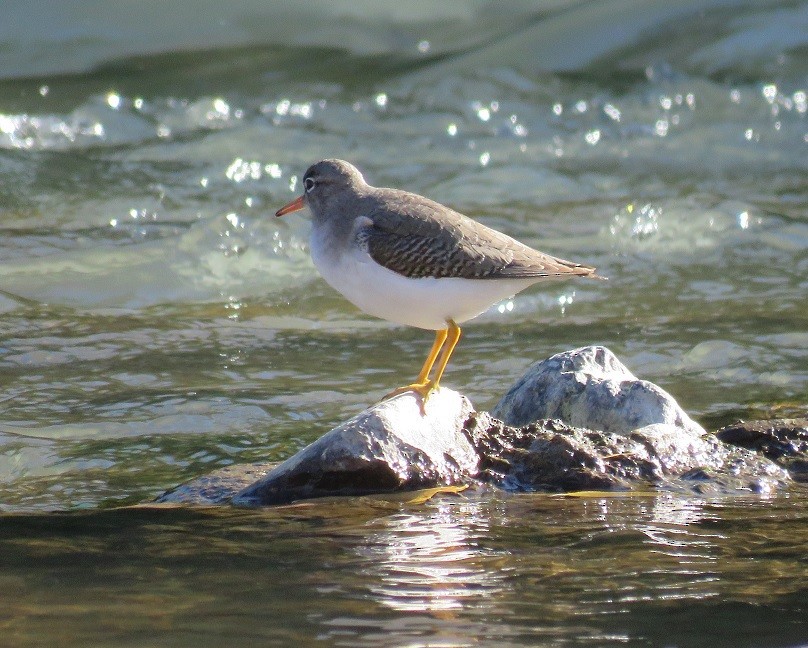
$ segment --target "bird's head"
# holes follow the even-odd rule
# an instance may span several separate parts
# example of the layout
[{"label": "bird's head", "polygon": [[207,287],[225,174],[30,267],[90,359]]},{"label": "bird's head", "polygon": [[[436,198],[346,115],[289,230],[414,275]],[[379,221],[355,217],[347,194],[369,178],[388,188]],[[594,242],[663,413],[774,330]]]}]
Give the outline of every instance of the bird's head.
[{"label": "bird's head", "polygon": [[304,194],[277,211],[275,216],[280,216],[309,207],[315,219],[321,219],[337,213],[353,213],[345,208],[345,203],[360,196],[368,186],[359,170],[348,162],[337,159],[327,159],[318,162],[309,167],[305,173],[302,182]]}]

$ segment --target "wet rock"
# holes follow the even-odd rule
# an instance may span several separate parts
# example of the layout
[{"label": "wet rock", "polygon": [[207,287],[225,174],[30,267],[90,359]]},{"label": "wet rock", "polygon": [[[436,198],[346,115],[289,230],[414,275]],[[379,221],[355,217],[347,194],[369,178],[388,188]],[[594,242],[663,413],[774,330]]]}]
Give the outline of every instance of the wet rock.
[{"label": "wet rock", "polygon": [[349,495],[410,490],[462,483],[477,471],[478,455],[463,432],[463,425],[473,409],[468,399],[449,389],[443,388],[430,397],[422,414],[420,397],[406,393],[373,406],[352,419],[332,430],[270,471],[255,483],[243,489],[232,498],[233,504],[244,505],[278,504],[300,499],[331,495]]},{"label": "wet rock", "polygon": [[240,464],[224,467],[185,483],[165,493],[154,501],[160,503],[191,504],[200,506],[217,505],[229,503],[234,495],[264,477],[278,463],[259,463],[255,464]]},{"label": "wet rock", "polygon": [[637,379],[604,347],[586,347],[554,356],[531,367],[490,414],[475,412],[466,397],[444,388],[431,396],[423,412],[421,399],[408,393],[373,406],[336,428],[279,465],[232,466],[183,485],[161,497],[158,501],[209,504],[268,505],[324,496],[384,493],[480,482],[513,491],[545,491],[606,490],[661,487],[699,493],[770,492],[789,482],[785,466],[795,475],[805,475],[808,440],[805,424],[731,427],[710,436],[684,412],[670,395],[650,382]]},{"label": "wet rock", "polygon": [[[611,468],[596,449],[600,440],[586,438],[591,431],[571,427],[558,420],[539,421],[520,428],[508,426],[483,412],[472,416],[466,424],[466,431],[480,454],[479,470],[475,478],[511,491],[542,491],[559,492],[577,490],[607,490],[629,488],[629,481]],[[645,466],[646,470],[653,471],[653,466]]]},{"label": "wet rock", "polygon": [[684,412],[672,396],[654,384],[637,378],[624,366],[610,350],[601,346],[590,346],[557,354],[531,366],[496,405],[490,414],[512,426],[523,426],[542,419],[559,419],[571,426],[628,435],[636,429],[656,424],[669,425],[693,436],[702,436],[706,432]]},{"label": "wet rock", "polygon": [[715,436],[722,442],[754,451],[761,454],[786,469],[794,480],[808,483],[808,418],[798,419],[779,419],[749,422],[738,421],[719,430]]},{"label": "wet rock", "polygon": [[581,490],[622,490],[644,486],[652,487],[661,485],[698,492],[770,492],[787,483],[787,473],[766,459],[746,450],[725,446],[712,436],[697,437],[671,425],[653,424],[633,431],[628,435],[572,427],[559,420],[537,421],[519,428],[510,427],[484,413],[472,415],[466,425],[466,431],[480,455],[479,471],[475,478],[512,491],[540,491],[561,492]]}]

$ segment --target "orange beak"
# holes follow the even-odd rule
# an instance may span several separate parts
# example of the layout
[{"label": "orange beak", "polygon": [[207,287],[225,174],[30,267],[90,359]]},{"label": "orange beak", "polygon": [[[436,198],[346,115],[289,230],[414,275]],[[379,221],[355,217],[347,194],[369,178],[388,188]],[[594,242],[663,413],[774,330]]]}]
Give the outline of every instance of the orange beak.
[{"label": "orange beak", "polygon": [[301,196],[276,211],[275,216],[279,217],[289,213],[297,211],[303,209],[306,205],[304,196]]}]

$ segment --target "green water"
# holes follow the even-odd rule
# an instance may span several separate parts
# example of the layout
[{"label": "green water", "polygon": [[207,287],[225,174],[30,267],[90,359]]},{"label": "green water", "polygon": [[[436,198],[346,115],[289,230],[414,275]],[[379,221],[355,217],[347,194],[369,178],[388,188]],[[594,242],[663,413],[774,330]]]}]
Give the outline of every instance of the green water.
[{"label": "green water", "polygon": [[805,492],[801,509],[789,498],[706,501],[669,495],[623,498],[475,495],[414,505],[371,498],[349,501],[324,501],[261,511],[139,509],[6,517],[0,529],[0,590],[6,603],[0,620],[6,645],[128,645],[217,646],[237,640],[240,645],[429,646],[497,645],[766,646],[802,645],[808,635]]},{"label": "green water", "polygon": [[37,6],[9,0],[0,27],[0,532],[1,643],[12,645],[488,645],[660,645],[792,646],[806,643],[806,492],[799,487],[773,498],[702,501],[672,496],[582,500],[486,493],[417,505],[381,500],[326,502],[268,511],[115,509],[148,500],[179,483],[231,463],[281,460],[416,374],[432,340],[427,331],[398,328],[359,313],[320,280],[308,257],[308,223],[301,214],[275,220],[274,210],[299,194],[302,171],[318,158],[341,156],[361,168],[370,182],[424,193],[547,252],[597,267],[611,281],[554,283],[504,301],[468,325],[443,382],[488,409],[531,362],[585,344],[606,344],[637,375],[663,386],[708,430],[740,418],[804,415],[808,398],[808,217],[806,4],[797,2],[453,2],[436,4],[347,2],[191,4],[177,0],[134,13],[122,3],[79,8],[67,0]]}]

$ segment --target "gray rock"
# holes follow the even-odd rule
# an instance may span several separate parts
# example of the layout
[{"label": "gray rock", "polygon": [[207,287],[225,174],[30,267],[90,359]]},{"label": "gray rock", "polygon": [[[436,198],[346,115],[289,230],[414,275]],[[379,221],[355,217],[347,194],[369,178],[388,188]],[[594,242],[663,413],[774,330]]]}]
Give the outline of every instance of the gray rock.
[{"label": "gray rock", "polygon": [[259,463],[255,464],[238,464],[224,467],[180,485],[156,498],[155,503],[174,504],[189,504],[201,506],[219,505],[229,503],[234,495],[266,475],[278,463]]},{"label": "gray rock", "polygon": [[264,477],[235,495],[231,501],[238,505],[259,505],[283,503],[298,499],[335,495],[350,495],[411,490],[463,483],[477,471],[478,455],[463,431],[463,425],[474,409],[468,399],[449,389],[442,388],[430,397],[422,414],[420,398],[408,392],[373,406],[329,432],[267,473]]},{"label": "gray rock", "polygon": [[[158,502],[209,504],[267,505],[323,496],[385,493],[470,483],[485,483],[513,491],[544,491],[605,490],[661,487],[701,493],[770,492],[788,483],[787,466],[795,475],[804,463],[808,438],[803,427],[724,430],[721,436],[709,435],[685,413],[668,393],[650,382],[637,379],[604,347],[586,347],[554,356],[531,367],[495,408],[492,415],[475,412],[466,397],[444,388],[432,395],[423,411],[421,399],[409,392],[374,406],[336,428],[279,465],[257,464],[224,468],[180,486],[161,497]],[[788,459],[777,465],[766,457]]]},{"label": "gray rock", "polygon": [[673,426],[694,436],[704,436],[705,430],[692,420],[666,391],[650,382],[638,379],[606,347],[590,346],[557,354],[531,366],[496,405],[490,414],[511,426],[520,427],[541,419],[559,419],[570,426],[626,435],[640,428],[657,424]]}]

